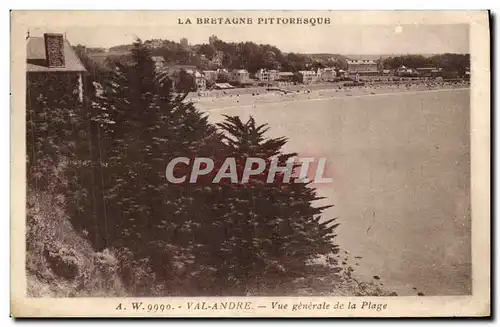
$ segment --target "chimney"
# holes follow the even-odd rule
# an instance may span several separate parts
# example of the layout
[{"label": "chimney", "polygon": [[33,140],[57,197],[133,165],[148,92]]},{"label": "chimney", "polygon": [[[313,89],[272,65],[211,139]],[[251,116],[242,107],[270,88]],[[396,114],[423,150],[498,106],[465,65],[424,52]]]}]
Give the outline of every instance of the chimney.
[{"label": "chimney", "polygon": [[65,67],[64,48],[64,42],[63,35],[59,34],[45,33],[44,36],[46,56],[48,67]]}]

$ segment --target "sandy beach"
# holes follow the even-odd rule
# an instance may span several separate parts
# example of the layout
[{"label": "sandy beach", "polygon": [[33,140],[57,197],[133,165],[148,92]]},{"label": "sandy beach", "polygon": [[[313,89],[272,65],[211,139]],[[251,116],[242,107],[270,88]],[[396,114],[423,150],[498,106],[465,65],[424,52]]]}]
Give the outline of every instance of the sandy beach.
[{"label": "sandy beach", "polygon": [[218,90],[208,91],[201,95],[192,92],[186,99],[196,104],[198,108],[209,111],[222,111],[228,109],[250,106],[254,107],[261,104],[266,104],[315,100],[322,100],[345,97],[368,96],[372,96],[390,94],[396,92],[414,92],[469,88],[470,84],[469,81],[447,82],[442,83],[417,81],[413,82],[412,81],[396,84],[379,84],[371,83],[361,86],[345,86],[333,84],[323,84],[283,87],[288,93],[272,90],[268,90],[264,87],[244,89]]}]

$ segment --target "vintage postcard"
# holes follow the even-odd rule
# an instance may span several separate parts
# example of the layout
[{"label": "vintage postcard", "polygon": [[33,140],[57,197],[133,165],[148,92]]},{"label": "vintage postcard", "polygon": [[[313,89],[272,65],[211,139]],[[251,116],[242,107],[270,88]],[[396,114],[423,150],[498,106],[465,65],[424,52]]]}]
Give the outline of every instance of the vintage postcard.
[{"label": "vintage postcard", "polygon": [[490,46],[488,11],[11,11],[12,125],[11,314],[15,317],[480,317],[490,316]]}]

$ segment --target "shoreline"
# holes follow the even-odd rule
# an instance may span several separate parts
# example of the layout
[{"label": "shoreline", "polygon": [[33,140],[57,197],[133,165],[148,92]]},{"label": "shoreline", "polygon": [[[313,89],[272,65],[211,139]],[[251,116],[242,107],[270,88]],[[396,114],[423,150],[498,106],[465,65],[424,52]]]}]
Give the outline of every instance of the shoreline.
[{"label": "shoreline", "polygon": [[470,90],[470,84],[466,83],[459,83],[455,84],[433,85],[418,84],[402,85],[344,87],[340,88],[330,85],[312,90],[304,88],[305,89],[285,94],[278,91],[268,91],[264,89],[262,93],[244,94],[233,94],[213,97],[207,96],[197,97],[189,96],[185,99],[191,102],[206,112],[215,112],[240,108],[256,107],[260,105],[274,105],[282,103],[320,101],[336,99],[340,99],[357,98],[369,96],[380,96],[393,95],[403,93],[408,94],[412,94],[424,92],[442,92],[458,90]]},{"label": "shoreline", "polygon": [[377,84],[367,84],[360,86],[345,86],[330,84],[318,84],[302,87],[297,89],[297,86],[281,88],[289,93],[286,93],[275,90],[269,90],[265,87],[248,89],[233,89],[229,92],[223,91],[218,91],[204,95],[190,94],[184,99],[191,102],[206,111],[211,111],[215,112],[220,111],[246,107],[255,107],[262,104],[273,104],[293,102],[298,102],[317,101],[331,99],[340,99],[350,97],[374,96],[389,95],[398,93],[419,92],[429,92],[446,91],[460,89],[470,89],[470,85],[469,81],[458,81],[460,82],[425,83]]}]

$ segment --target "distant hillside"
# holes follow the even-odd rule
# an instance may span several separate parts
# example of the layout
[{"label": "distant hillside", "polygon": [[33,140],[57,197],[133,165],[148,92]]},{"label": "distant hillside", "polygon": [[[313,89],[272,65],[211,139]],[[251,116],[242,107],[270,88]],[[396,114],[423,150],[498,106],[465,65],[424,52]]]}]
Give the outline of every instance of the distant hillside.
[{"label": "distant hillside", "polygon": [[396,54],[347,54],[341,55],[351,60],[377,60],[381,58],[384,60],[390,57],[395,57],[411,55],[419,55],[428,58],[438,55],[442,55],[440,54],[422,54],[418,53],[406,54],[400,54],[394,53]]},{"label": "distant hillside", "polygon": [[124,45],[120,45],[111,47],[107,50],[110,52],[129,52],[132,50],[133,46],[132,44],[126,44]]},{"label": "distant hillside", "polygon": [[95,53],[87,53],[88,56],[97,63],[101,65],[105,63],[106,59],[110,59],[117,58],[124,56],[130,55],[130,51],[107,51],[109,52]]},{"label": "distant hillside", "polygon": [[308,56],[312,59],[314,60],[318,60],[326,62],[326,61],[331,60],[345,60],[349,59],[349,58],[343,55],[339,54],[321,53],[317,53],[319,54],[304,54],[302,55]]}]

